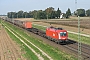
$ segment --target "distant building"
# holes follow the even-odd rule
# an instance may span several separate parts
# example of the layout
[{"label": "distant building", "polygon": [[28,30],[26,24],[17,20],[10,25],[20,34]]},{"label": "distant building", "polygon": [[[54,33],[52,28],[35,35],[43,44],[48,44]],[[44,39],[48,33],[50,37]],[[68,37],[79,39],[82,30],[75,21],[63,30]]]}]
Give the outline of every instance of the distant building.
[{"label": "distant building", "polygon": [[65,16],[65,13],[61,13],[60,15],[60,19],[61,19],[65,18],[64,14]]}]

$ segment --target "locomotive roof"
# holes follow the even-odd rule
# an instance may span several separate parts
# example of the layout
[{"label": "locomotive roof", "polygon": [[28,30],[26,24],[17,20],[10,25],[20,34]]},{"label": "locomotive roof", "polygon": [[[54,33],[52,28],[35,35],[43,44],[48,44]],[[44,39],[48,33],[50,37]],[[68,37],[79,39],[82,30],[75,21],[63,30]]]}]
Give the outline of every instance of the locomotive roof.
[{"label": "locomotive roof", "polygon": [[59,30],[64,30],[61,28],[55,28],[51,26],[50,28],[52,29]]}]

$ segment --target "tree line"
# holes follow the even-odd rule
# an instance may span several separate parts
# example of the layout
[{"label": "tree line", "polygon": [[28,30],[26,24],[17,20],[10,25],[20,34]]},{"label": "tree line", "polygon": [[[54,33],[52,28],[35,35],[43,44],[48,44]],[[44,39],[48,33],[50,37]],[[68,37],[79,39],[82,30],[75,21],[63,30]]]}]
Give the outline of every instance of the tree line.
[{"label": "tree line", "polygon": [[[7,14],[8,18],[29,18],[42,19],[49,19],[60,18],[60,16],[62,13],[60,9],[59,8],[56,10],[52,7],[50,7],[44,10],[36,10],[27,12],[21,11],[23,10],[16,12],[8,12]],[[81,17],[86,16],[90,16],[90,9],[89,9],[85,11],[85,9],[77,9],[74,13],[75,16],[83,16]],[[72,14],[70,9],[68,8],[69,9],[65,12],[67,13],[63,13],[63,17],[65,18],[69,18]]]}]

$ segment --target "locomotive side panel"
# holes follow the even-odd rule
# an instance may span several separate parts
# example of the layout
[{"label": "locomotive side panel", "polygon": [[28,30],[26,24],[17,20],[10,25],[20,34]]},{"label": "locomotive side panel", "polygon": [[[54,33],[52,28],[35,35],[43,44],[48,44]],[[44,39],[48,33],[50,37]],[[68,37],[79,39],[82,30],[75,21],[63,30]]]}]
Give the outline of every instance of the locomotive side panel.
[{"label": "locomotive side panel", "polygon": [[48,28],[46,30],[46,35],[52,38],[57,39],[59,38],[58,34],[55,30]]}]

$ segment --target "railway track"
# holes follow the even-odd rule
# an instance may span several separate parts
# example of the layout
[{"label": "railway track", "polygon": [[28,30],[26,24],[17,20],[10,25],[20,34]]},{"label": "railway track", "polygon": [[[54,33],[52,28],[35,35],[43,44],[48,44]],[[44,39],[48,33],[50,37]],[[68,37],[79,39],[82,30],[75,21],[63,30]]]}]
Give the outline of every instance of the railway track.
[{"label": "railway track", "polygon": [[[90,46],[84,46],[82,43],[82,46],[81,51],[82,49],[81,55],[83,60],[90,60]],[[63,46],[69,49],[69,50],[74,51],[75,54],[78,55],[78,43],[74,43],[74,44],[65,45]]]},{"label": "railway track", "polygon": [[[25,30],[27,33],[34,33],[35,35],[39,35],[40,37],[42,37],[42,38],[46,38],[47,41],[49,42],[52,42],[52,43],[50,43],[52,46],[54,46],[58,48],[61,49],[61,47],[65,48],[65,50],[63,49],[65,51],[69,52],[68,51],[71,52],[71,54],[74,53],[75,56],[78,57],[78,42],[69,39],[68,41],[70,42],[63,44],[61,42],[60,44],[56,44],[55,43],[53,44],[53,43],[51,39],[48,39],[48,37],[45,35],[45,32],[36,28],[32,28],[32,29],[26,29],[26,30],[25,29],[22,29]],[[90,60],[90,46],[85,44],[82,44],[82,54],[81,55],[82,56],[82,60]],[[21,30],[22,28],[19,27],[17,27],[20,28]],[[51,40],[51,41],[48,41],[48,40]],[[67,50],[69,50],[67,51]],[[54,44],[55,44],[55,45]],[[72,51],[72,52],[71,52]]]},{"label": "railway track", "polygon": [[[69,49],[69,50],[74,52],[76,56],[77,55],[78,57],[78,42],[68,39],[68,42],[66,43],[60,43],[60,45],[61,45],[66,48]],[[82,54],[81,55],[83,60],[90,60],[90,46],[85,44],[82,44],[82,46],[81,51],[82,49]],[[45,36],[45,32],[40,30],[36,28],[31,28],[33,29],[29,29],[27,30],[35,34],[45,38],[48,39],[46,35]],[[50,39],[49,38],[49,40],[50,40]],[[58,44],[58,45],[59,45],[59,44]]]}]

